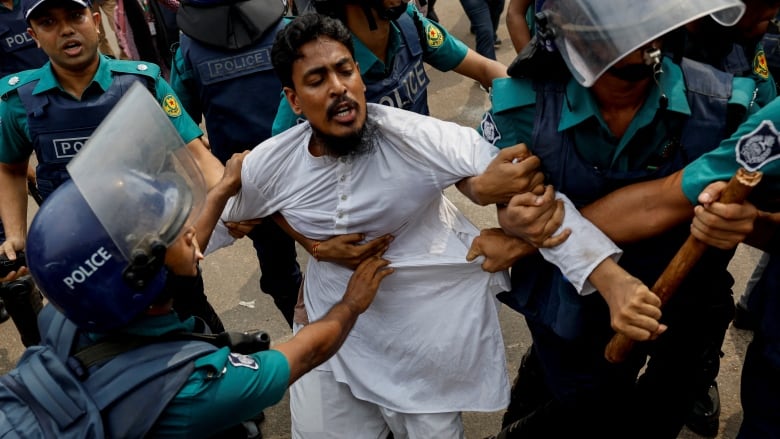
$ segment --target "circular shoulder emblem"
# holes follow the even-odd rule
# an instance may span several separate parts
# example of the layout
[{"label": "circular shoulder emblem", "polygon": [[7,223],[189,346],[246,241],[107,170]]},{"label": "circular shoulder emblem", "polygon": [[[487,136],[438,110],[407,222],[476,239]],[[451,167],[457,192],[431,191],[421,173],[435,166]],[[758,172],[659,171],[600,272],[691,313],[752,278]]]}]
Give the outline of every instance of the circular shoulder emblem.
[{"label": "circular shoulder emblem", "polygon": [[16,85],[20,80],[21,79],[17,76],[12,76],[14,77],[9,78],[8,83],[10,85]]},{"label": "circular shoulder emblem", "polygon": [[429,23],[426,28],[426,33],[428,46],[432,48],[436,48],[441,46],[444,41],[444,36],[442,32],[434,25]]},{"label": "circular shoulder emblem", "polygon": [[175,96],[168,94],[163,99],[163,109],[169,117],[177,117],[181,115],[181,108]]}]

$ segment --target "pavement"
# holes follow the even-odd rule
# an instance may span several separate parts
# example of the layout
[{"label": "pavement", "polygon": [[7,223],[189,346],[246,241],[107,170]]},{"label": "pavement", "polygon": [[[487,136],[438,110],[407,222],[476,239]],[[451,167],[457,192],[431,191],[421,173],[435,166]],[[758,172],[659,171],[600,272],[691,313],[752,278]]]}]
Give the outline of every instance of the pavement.
[{"label": "pavement", "polygon": [[[291,332],[270,298],[259,290],[259,270],[255,254],[250,242],[246,240],[208,256],[202,265],[206,289],[209,299],[229,330],[263,329],[270,334],[274,343],[286,341],[291,337]],[[444,73],[429,68],[430,79],[429,100],[432,116],[470,126],[477,126],[483,113],[488,107],[488,96],[473,80],[462,77],[454,72]],[[735,438],[742,417],[739,401],[739,377],[746,346],[751,336],[750,332],[729,328],[723,348],[724,354],[718,379],[722,405],[721,424],[718,438]],[[530,344],[530,337],[522,316],[506,307],[501,307],[500,316],[506,347],[510,379],[514,378],[520,357]],[[469,22],[457,0],[438,0],[436,10],[443,24],[455,35],[474,48],[474,38],[469,32]],[[266,421],[263,428],[265,439],[290,439],[290,420],[287,396],[279,404],[266,410]],[[23,349],[13,325],[9,322],[0,325],[0,373],[5,373],[15,364]],[[739,297],[760,253],[753,248],[741,246],[729,267],[736,280],[734,289],[735,297]],[[500,425],[501,412],[489,413],[464,413],[464,421],[467,438],[482,438],[495,432]],[[444,192],[479,228],[494,227],[496,223],[493,209],[475,206],[459,193],[451,188]],[[513,59],[514,53],[504,23],[498,33],[503,42],[497,53],[499,60],[507,64]],[[678,437],[684,439],[700,438],[695,434],[685,429]],[[299,247],[299,261],[304,268],[308,257],[305,251]],[[36,212],[31,200],[30,217]]]}]

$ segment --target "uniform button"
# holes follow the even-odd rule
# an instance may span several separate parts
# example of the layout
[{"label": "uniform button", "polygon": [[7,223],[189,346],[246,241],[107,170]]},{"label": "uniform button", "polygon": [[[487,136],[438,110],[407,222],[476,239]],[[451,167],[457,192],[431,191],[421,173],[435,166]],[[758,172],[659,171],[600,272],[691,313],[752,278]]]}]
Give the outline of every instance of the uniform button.
[{"label": "uniform button", "polygon": [[337,215],[338,218],[342,218],[343,216],[343,212],[338,212]]},{"label": "uniform button", "polygon": [[340,182],[344,182],[346,178],[343,174],[339,179]]},{"label": "uniform button", "polygon": [[8,83],[10,85],[16,85],[20,80],[21,79],[17,76],[12,76],[14,77],[9,78]]},{"label": "uniform button", "polygon": [[347,196],[345,195],[341,195],[341,200],[343,201],[347,199]]},{"label": "uniform button", "polygon": [[141,71],[145,71],[149,68],[148,67],[146,64],[138,64],[137,66],[137,70]]}]

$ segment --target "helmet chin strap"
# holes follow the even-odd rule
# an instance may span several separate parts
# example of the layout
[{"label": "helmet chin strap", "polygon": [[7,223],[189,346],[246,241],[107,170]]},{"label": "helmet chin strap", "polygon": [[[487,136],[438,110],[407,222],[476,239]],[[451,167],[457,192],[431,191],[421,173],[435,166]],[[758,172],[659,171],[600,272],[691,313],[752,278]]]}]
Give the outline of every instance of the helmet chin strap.
[{"label": "helmet chin strap", "polygon": [[646,65],[652,66],[653,74],[653,78],[660,91],[659,100],[659,107],[665,110],[668,106],[668,98],[663,89],[660,82],[660,78],[663,73],[662,62],[662,51],[654,45],[647,48],[643,51],[643,58]]}]

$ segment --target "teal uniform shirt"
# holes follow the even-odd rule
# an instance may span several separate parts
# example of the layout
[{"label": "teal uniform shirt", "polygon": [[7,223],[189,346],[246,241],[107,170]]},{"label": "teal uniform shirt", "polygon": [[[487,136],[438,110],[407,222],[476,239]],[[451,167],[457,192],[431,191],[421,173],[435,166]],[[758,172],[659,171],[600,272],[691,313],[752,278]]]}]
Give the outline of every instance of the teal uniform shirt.
[{"label": "teal uniform shirt", "polygon": [[[17,163],[27,160],[34,150],[27,125],[27,114],[15,88],[30,81],[39,79],[33,94],[56,93],[67,94],[56,79],[49,62],[40,68],[10,75],[0,80],[0,143],[0,163]],[[158,72],[155,78],[155,95],[186,144],[202,135],[202,131],[181,106],[175,93],[167,82],[160,76],[158,66],[140,61],[124,61],[116,60],[100,55],[99,65],[92,82],[83,93],[104,93],[110,86],[113,80],[114,72],[136,72],[154,71]]]},{"label": "teal uniform shirt", "polygon": [[[728,181],[742,165],[756,166],[760,163],[766,163],[759,168],[764,174],[758,188],[765,192],[772,191],[776,194],[780,187],[780,159],[780,121],[780,100],[776,99],[746,120],[731,137],[721,142],[717,148],[703,155],[691,163],[683,170],[682,189],[685,195],[692,204],[698,204],[697,199],[701,191],[709,184],[715,181]],[[743,155],[738,153],[744,151]]]},{"label": "teal uniform shirt", "polygon": [[[195,360],[195,370],[183,387],[163,412],[155,425],[153,436],[158,438],[175,437],[208,437],[258,414],[265,408],[278,403],[283,397],[288,387],[290,369],[286,357],[279,351],[269,350],[249,355],[232,354],[228,348],[223,348]],[[193,332],[195,322],[194,317],[181,322],[176,314],[172,312],[167,315],[141,318],[128,325],[122,332],[144,336],[156,336],[177,331]],[[91,338],[98,340],[100,335],[90,334]]]},{"label": "teal uniform shirt", "polygon": [[[681,68],[666,57],[663,61],[663,73],[660,78],[660,87],[653,88],[622,137],[618,139],[611,133],[598,108],[597,102],[588,89],[580,85],[572,78],[566,85],[567,105],[563,105],[558,131],[571,130],[577,150],[586,161],[599,168],[621,171],[639,169],[652,166],[650,159],[658,155],[667,144],[669,130],[678,130],[691,113],[686,95]],[[530,79],[502,78],[494,81],[491,96],[492,108],[484,117],[479,129],[485,138],[501,148],[524,142],[533,152],[532,135],[536,113],[536,92]],[[735,78],[733,82],[734,89],[729,102],[747,108],[753,96],[754,84],[751,79]],[[668,123],[652,127],[659,108],[660,89],[668,96]]]},{"label": "teal uniform shirt", "polygon": [[[411,2],[407,8],[407,14],[415,20],[420,20],[427,37],[421,42],[423,46],[423,61],[440,71],[449,71],[458,66],[465,58],[469,48],[461,41],[447,32],[445,28],[438,23],[424,17]],[[360,40],[353,35],[352,40],[355,51],[355,59],[360,68],[362,78],[381,78],[386,76],[386,64],[375,56]],[[273,136],[295,125],[300,117],[293,112],[283,94],[272,129]],[[387,65],[391,65],[401,43],[401,30],[392,22],[387,55],[388,59]]]}]

